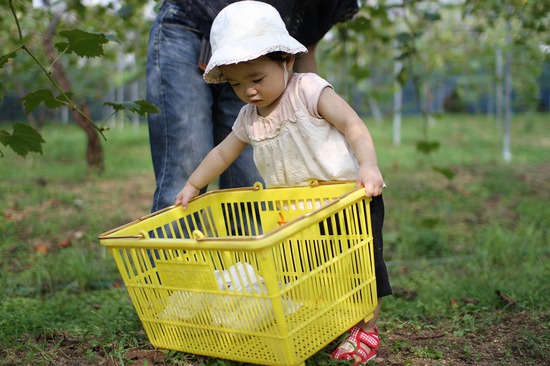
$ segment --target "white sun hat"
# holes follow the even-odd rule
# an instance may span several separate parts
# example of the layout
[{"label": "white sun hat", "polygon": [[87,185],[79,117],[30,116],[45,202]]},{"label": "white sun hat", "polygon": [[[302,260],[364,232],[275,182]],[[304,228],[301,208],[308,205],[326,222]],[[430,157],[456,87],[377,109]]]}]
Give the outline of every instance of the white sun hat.
[{"label": "white sun hat", "polygon": [[297,40],[290,36],[280,15],[273,6],[259,1],[246,0],[233,3],[223,8],[214,20],[211,28],[210,39],[212,51],[212,55],[205,70],[204,79],[207,83],[221,83],[226,81],[219,69],[219,66],[234,64],[255,59],[272,52],[280,51],[292,54],[306,53],[307,49]]}]

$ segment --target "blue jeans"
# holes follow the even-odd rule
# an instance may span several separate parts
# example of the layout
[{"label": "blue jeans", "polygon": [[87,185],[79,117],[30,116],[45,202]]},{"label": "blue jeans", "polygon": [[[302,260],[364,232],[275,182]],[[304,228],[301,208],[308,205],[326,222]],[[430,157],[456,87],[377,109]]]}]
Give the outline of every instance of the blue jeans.
[{"label": "blue jeans", "polygon": [[[243,103],[236,95],[228,83],[207,85],[202,77],[202,72],[198,67],[202,38],[196,27],[174,3],[165,1],[161,6],[151,29],[149,39],[146,70],[147,82],[147,100],[160,108],[160,113],[148,115],[150,145],[156,181],[152,212],[174,204],[175,198],[189,177],[209,151],[229,134]],[[255,183],[262,180],[254,164],[250,145],[233,164],[219,178],[219,188],[251,186]]]}]

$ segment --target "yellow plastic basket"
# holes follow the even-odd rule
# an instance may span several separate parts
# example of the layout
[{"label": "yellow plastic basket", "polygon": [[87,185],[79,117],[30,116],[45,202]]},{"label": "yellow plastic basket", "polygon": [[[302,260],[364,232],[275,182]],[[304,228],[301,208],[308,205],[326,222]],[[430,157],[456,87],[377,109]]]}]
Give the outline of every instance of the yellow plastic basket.
[{"label": "yellow plastic basket", "polygon": [[211,191],[191,201],[187,209],[175,206],[162,210],[100,235],[99,240],[113,255],[133,303],[151,343],[157,347],[213,357],[263,365],[304,365],[306,360],[362,319],[370,319],[377,303],[374,268],[369,203],[362,188],[356,189],[353,182],[311,183],[306,187],[264,189],[259,183],[252,188]]}]

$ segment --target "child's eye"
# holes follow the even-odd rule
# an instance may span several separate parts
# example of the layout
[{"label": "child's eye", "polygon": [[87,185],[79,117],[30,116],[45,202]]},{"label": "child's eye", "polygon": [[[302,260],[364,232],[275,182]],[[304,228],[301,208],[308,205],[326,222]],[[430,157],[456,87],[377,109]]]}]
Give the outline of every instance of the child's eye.
[{"label": "child's eye", "polygon": [[239,83],[231,83],[229,84],[233,87],[235,87],[239,86]]},{"label": "child's eye", "polygon": [[255,83],[260,83],[263,79],[263,77],[255,80],[252,81]]}]

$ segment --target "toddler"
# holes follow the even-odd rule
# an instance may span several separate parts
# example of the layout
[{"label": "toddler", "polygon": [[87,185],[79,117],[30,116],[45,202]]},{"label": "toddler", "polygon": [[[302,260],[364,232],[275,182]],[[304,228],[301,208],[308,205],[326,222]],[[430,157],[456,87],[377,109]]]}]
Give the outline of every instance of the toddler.
[{"label": "toddler", "polygon": [[375,268],[379,301],[373,318],[367,322],[362,321],[351,329],[348,336],[331,354],[334,359],[353,360],[356,365],[364,363],[376,356],[379,340],[376,322],[380,308],[380,298],[392,294],[384,261],[381,230],[384,216],[384,208],[381,194],[384,184],[378,165],[373,140],[366,126],[354,110],[336,93],[328,82],[313,73],[292,73],[293,66],[297,56],[308,51],[305,47],[289,35],[277,10],[268,4],[255,1],[239,1],[224,8],[213,21],[211,32],[212,55],[203,78],[209,83],[229,82],[241,100],[247,103],[241,110],[230,134],[206,156],[175,199],[185,209],[191,199],[198,195],[200,190],[221,174],[249,144],[253,147],[255,163],[267,186],[306,186],[309,179],[326,180],[356,180],[358,186],[364,186],[366,196],[372,197],[371,212],[375,251]]}]

